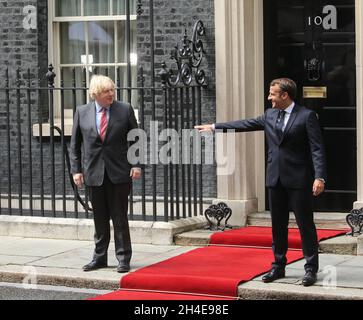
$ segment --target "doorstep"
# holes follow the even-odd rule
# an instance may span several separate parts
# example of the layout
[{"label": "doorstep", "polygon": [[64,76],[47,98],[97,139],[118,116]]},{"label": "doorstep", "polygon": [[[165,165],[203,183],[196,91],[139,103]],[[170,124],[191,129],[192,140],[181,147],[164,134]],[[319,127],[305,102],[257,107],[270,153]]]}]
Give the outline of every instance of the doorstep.
[{"label": "doorstep", "polygon": [[[319,248],[322,253],[342,255],[363,255],[363,235],[359,237],[355,237],[345,235],[326,240],[319,243]],[[179,246],[205,246],[209,245],[211,235],[216,232],[214,231],[202,229],[187,232],[175,235],[174,240],[175,244]]]},{"label": "doorstep", "polygon": [[[72,240],[92,241],[94,238],[94,229],[93,220],[85,219],[74,219],[54,218],[36,217],[6,216],[0,216],[0,236],[35,238],[49,239]],[[131,239],[133,243],[140,244],[170,245],[174,244],[174,235],[201,228],[206,226],[208,221],[203,217],[194,217],[168,222],[157,222],[129,221]]]}]

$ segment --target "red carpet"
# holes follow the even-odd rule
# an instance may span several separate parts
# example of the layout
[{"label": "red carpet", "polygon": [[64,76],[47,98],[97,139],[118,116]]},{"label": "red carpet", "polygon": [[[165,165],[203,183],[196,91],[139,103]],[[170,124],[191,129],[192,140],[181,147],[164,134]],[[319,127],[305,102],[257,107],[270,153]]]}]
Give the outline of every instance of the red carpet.
[{"label": "red carpet", "polygon": [[[159,291],[186,292],[224,296],[236,297],[238,284],[243,281],[248,281],[260,274],[264,273],[270,268],[273,257],[272,251],[265,249],[209,246],[204,248],[194,250],[189,252],[131,273],[122,278],[121,283],[121,288],[154,290]],[[290,251],[288,254],[289,263],[301,259],[302,255],[301,251]]]},{"label": "red carpet", "polygon": [[[132,299],[143,300],[187,300],[186,296],[179,293],[192,294],[188,298],[200,300],[208,299],[212,296],[236,298],[239,284],[250,280],[267,272],[270,268],[273,261],[273,254],[271,248],[271,228],[265,227],[247,227],[239,229],[213,234],[211,240],[211,246],[200,248],[125,275],[120,282],[120,287],[124,289],[130,289],[134,291],[120,291],[95,299],[121,300]],[[289,250],[287,256],[289,264],[303,258],[300,236],[298,229],[289,229]],[[318,230],[319,241],[346,233],[346,230]]]},{"label": "red carpet", "polygon": [[[262,247],[266,247],[271,248],[272,244],[272,235],[271,228],[265,227],[248,227],[246,228],[241,228],[213,234],[211,237],[210,244],[213,245],[226,245],[243,246]],[[289,228],[289,243],[288,248],[301,249],[302,247],[299,231],[297,228]],[[346,234],[347,230],[341,230],[319,229],[318,232],[318,240],[319,242],[323,240],[335,237],[342,234]]]}]

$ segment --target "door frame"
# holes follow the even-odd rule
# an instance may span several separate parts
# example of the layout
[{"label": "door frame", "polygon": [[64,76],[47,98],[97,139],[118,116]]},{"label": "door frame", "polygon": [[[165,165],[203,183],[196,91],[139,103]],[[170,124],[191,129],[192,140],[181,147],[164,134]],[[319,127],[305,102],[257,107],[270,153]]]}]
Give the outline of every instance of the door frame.
[{"label": "door frame", "polygon": [[[214,0],[216,21],[216,49],[217,121],[224,121],[243,117],[251,113],[246,108],[246,102],[250,101],[255,103],[255,114],[263,112],[264,90],[264,61],[263,56],[264,52],[263,13],[263,0],[242,0]],[[357,201],[353,204],[355,209],[363,207],[363,38],[363,0],[355,0],[356,24],[356,61],[357,111]],[[244,97],[236,93],[235,88],[232,84],[245,79],[246,75],[245,70],[241,73],[231,72],[233,57],[243,57],[251,53],[251,48],[238,44],[246,38],[250,38],[255,54],[255,70],[250,77],[254,82],[254,89],[252,96]],[[246,187],[253,189],[258,201],[258,211],[265,211],[265,179],[264,142],[257,136],[254,155],[256,161],[253,169],[256,174],[255,182]],[[244,199],[244,195],[226,195],[225,190],[235,185],[226,181],[232,177],[226,178],[218,178],[218,198],[230,197],[235,200]],[[235,24],[235,19],[230,19],[241,11],[235,9],[245,6],[239,23]],[[234,181],[239,180],[249,183],[242,174],[235,177]],[[241,58],[243,63],[249,63],[245,58]],[[252,14],[253,20],[246,17]]]},{"label": "door frame", "polygon": [[353,205],[354,208],[363,208],[363,42],[362,38],[363,34],[363,4],[361,0],[355,0],[356,20],[356,68],[357,76],[356,80],[357,92],[357,201]]}]

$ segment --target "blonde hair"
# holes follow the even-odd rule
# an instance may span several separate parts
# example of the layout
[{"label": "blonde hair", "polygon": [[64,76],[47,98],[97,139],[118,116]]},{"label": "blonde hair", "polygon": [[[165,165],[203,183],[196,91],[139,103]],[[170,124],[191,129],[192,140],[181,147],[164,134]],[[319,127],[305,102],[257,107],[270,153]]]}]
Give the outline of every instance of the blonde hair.
[{"label": "blonde hair", "polygon": [[93,75],[90,82],[89,93],[92,100],[95,100],[97,96],[99,96],[101,92],[102,92],[109,89],[115,89],[115,84],[111,78],[101,75]]}]

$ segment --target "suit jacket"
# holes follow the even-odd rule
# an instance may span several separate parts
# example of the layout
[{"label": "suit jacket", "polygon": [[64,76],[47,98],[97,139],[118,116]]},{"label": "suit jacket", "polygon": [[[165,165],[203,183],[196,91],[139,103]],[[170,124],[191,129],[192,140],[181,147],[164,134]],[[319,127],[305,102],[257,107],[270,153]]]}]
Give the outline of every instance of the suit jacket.
[{"label": "suit jacket", "polygon": [[127,159],[127,155],[129,144],[127,140],[127,136],[129,131],[138,127],[133,108],[129,104],[115,101],[110,107],[110,113],[108,125],[104,142],[102,142],[96,127],[96,107],[94,102],[81,106],[77,108],[74,117],[70,150],[71,174],[83,173],[86,186],[101,186],[103,182],[105,169],[112,183],[117,184],[127,183],[131,181],[130,174],[131,166]]},{"label": "suit jacket", "polygon": [[312,181],[317,178],[322,178],[326,180],[326,163],[325,154],[321,130],[316,113],[304,107],[295,105],[284,132],[283,136],[280,140],[275,128],[278,116],[279,110],[275,109],[268,109],[263,116],[253,119],[244,120],[215,124],[215,128],[225,130],[234,129],[238,132],[259,131],[264,130],[268,149],[266,176],[266,183],[267,187],[275,187],[279,179],[284,187],[298,189],[312,186]]}]

